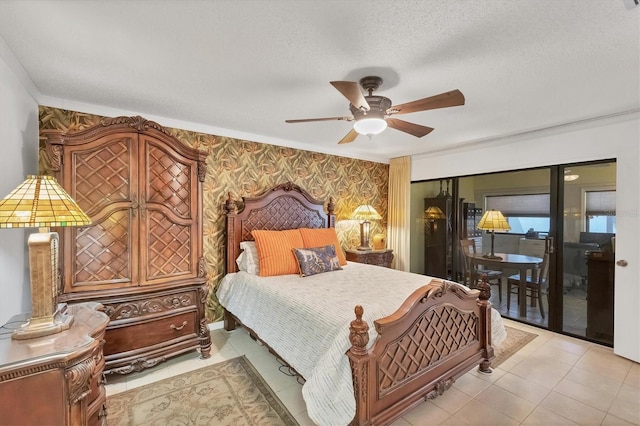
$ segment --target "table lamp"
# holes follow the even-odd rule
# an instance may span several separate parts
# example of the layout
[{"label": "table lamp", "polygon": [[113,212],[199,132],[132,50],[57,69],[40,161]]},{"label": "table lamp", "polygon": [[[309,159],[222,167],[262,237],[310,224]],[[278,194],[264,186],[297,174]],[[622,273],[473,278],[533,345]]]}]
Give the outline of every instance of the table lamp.
[{"label": "table lamp", "polygon": [[360,220],[360,246],[356,248],[363,251],[372,250],[369,244],[370,220],[381,220],[382,218],[380,215],[371,205],[364,204],[357,207],[352,216],[352,219]]},{"label": "table lamp", "polygon": [[437,229],[437,220],[446,219],[446,217],[444,213],[439,207],[435,206],[429,206],[424,213],[426,219],[430,226],[430,233],[433,234]]},{"label": "table lamp", "polygon": [[54,334],[69,328],[73,320],[72,316],[66,314],[66,304],[57,305],[59,279],[58,264],[58,233],[49,231],[49,227],[80,226],[90,225],[91,221],[53,177],[29,175],[26,180],[0,201],[0,228],[15,228],[40,227],[40,232],[31,234],[28,239],[32,312],[28,322],[13,332],[12,339],[29,339]]},{"label": "table lamp", "polygon": [[491,253],[483,255],[483,257],[491,259],[501,259],[501,257],[494,254],[494,240],[495,236],[494,231],[509,231],[511,228],[507,221],[500,211],[496,210],[487,210],[484,214],[476,227],[481,230],[491,231]]}]

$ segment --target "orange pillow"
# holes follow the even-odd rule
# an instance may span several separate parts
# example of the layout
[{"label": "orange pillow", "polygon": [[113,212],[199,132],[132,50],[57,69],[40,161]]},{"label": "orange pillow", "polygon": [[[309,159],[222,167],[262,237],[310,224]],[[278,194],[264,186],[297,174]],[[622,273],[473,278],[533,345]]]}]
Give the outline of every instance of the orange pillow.
[{"label": "orange pillow", "polygon": [[293,251],[294,248],[304,248],[303,238],[297,228],[292,230],[275,231],[267,230],[253,230],[252,234],[255,240],[258,253],[259,263],[259,276],[272,276],[290,274],[299,274],[299,265]]},{"label": "orange pillow", "polygon": [[346,257],[342,249],[334,228],[321,228],[317,229],[305,228],[301,228],[300,230],[304,244],[304,248],[311,248],[320,247],[332,244],[334,245],[337,257],[341,266],[347,265]]}]

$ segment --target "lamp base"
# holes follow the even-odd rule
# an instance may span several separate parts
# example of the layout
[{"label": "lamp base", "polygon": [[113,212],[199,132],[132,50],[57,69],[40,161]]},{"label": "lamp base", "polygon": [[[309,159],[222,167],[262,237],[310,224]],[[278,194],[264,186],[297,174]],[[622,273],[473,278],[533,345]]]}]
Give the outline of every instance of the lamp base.
[{"label": "lamp base", "polygon": [[59,304],[58,308],[52,317],[30,318],[27,323],[23,325],[12,333],[12,339],[19,340],[23,340],[56,334],[69,328],[73,321],[73,316],[68,314],[67,313],[67,304]]},{"label": "lamp base", "polygon": [[369,247],[359,246],[361,247],[357,247],[356,250],[361,251],[370,251],[374,250],[370,247]]},{"label": "lamp base", "polygon": [[502,257],[492,254],[486,254],[481,257],[485,258],[490,259],[502,260]]}]

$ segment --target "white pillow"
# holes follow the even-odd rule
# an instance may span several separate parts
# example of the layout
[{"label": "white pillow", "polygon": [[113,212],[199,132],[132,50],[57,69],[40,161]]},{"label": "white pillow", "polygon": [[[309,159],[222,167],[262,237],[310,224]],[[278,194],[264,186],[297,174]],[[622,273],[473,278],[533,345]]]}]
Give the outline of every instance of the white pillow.
[{"label": "white pillow", "polygon": [[248,273],[258,275],[259,271],[258,254],[256,245],[254,241],[244,241],[240,243],[241,250],[243,250],[236,260],[236,262],[240,271],[245,271]]}]

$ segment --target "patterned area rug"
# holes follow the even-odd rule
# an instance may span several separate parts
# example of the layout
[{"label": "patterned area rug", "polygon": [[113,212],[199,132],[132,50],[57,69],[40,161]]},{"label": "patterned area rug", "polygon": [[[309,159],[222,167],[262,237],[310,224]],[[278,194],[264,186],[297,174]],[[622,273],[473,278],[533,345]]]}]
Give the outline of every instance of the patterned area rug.
[{"label": "patterned area rug", "polygon": [[111,396],[107,400],[107,425],[113,425],[255,425],[299,425],[294,418],[246,358],[242,356],[236,358]]},{"label": "patterned area rug", "polygon": [[492,362],[492,367],[495,368],[508,358],[535,338],[537,334],[524,331],[511,327],[505,325],[507,336],[503,343],[498,347],[494,349],[495,358]]}]

